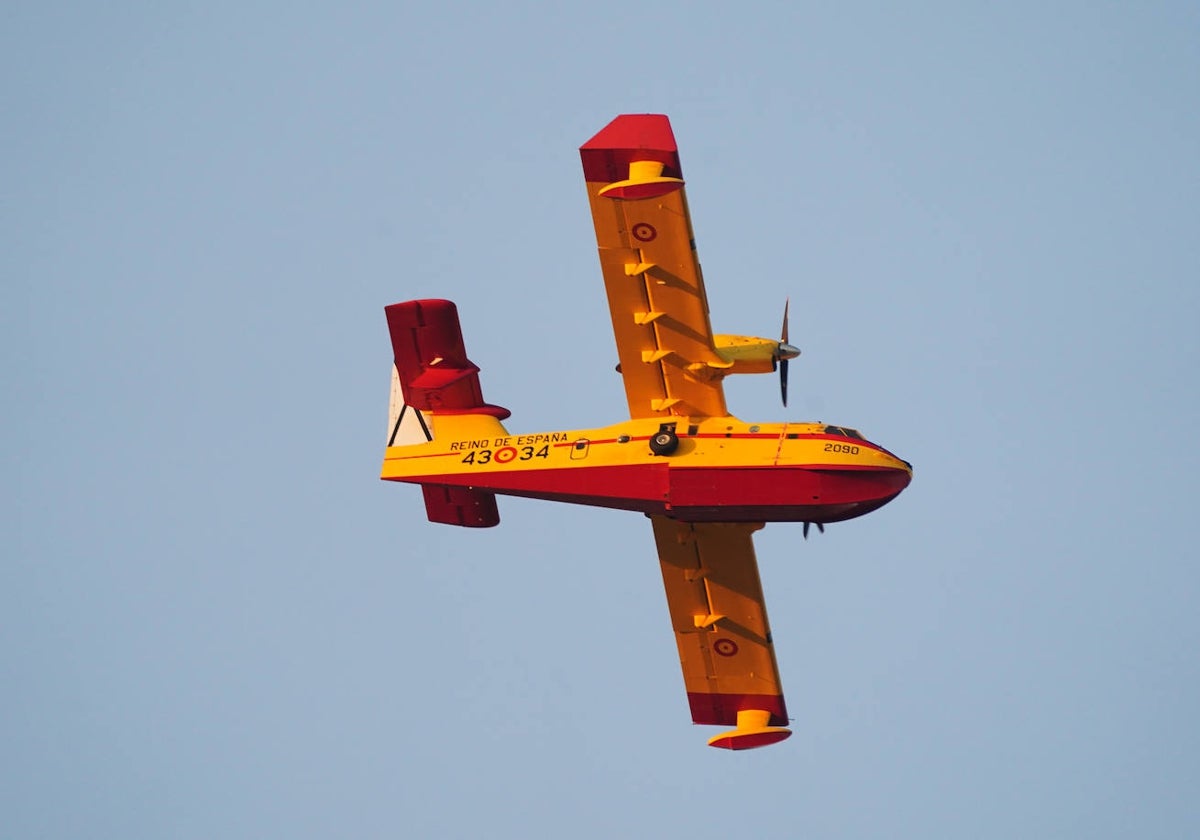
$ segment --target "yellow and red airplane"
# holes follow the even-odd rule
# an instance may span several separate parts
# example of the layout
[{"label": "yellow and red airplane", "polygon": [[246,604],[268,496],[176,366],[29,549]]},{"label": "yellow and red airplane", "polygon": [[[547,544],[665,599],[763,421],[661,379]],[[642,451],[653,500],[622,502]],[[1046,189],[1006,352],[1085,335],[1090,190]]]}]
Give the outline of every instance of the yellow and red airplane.
[{"label": "yellow and red airplane", "polygon": [[894,499],[911,481],[912,465],[847,427],[808,422],[746,423],[728,412],[721,381],[731,374],[780,372],[785,406],[788,362],[800,352],[789,344],[786,307],[781,340],[712,333],[676,144],[668,119],[662,115],[622,115],[580,148],[630,419],[604,428],[513,434],[502,423],[511,412],[483,401],[477,367],[466,356],[455,304],[444,300],[414,300],[385,307],[394,355],[389,431],[381,478],[421,485],[429,521],[484,528],[499,524],[496,495],[511,495],[644,512],[651,520],[693,722],[735,727],[708,740],[715,747],[746,749],[774,743],[791,735],[751,537],[765,522],[803,522],[803,529],[862,516]]}]

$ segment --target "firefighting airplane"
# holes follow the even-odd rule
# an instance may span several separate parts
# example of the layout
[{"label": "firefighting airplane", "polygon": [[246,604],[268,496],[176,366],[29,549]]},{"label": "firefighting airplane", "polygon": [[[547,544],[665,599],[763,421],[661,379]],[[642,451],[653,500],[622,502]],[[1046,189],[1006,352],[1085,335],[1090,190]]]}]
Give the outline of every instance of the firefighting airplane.
[{"label": "firefighting airplane", "polygon": [[666,115],[622,115],[580,148],[630,419],[602,428],[513,434],[501,423],[511,412],[483,401],[477,367],[466,356],[455,304],[444,300],[414,300],[385,307],[394,355],[389,431],[381,478],[421,485],[429,521],[469,527],[498,525],[497,495],[511,495],[643,512],[651,520],[693,722],[734,727],[709,739],[711,746],[740,750],[773,744],[791,735],[751,537],[765,522],[803,522],[804,529],[865,515],[895,498],[911,482],[912,466],[849,427],[807,422],[746,423],[728,412],[721,381],[731,374],[780,372],[785,406],[788,361],[800,353],[788,343],[786,306],[781,340],[712,333],[676,144]]}]

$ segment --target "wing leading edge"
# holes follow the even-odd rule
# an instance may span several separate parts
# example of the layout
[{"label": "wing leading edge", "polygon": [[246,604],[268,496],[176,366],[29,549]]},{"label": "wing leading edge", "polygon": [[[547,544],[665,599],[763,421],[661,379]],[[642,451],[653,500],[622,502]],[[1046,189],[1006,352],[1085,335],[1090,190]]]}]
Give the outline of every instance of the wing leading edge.
[{"label": "wing leading edge", "polygon": [[651,516],[671,618],[693,721],[698,724],[733,725],[736,729],[715,736],[709,744],[734,750],[763,746],[788,738],[787,717],[752,541],[752,533],[762,527],[762,523],[685,523],[658,516]]},{"label": "wing leading edge", "polygon": [[676,144],[666,115],[623,115],[616,118],[580,149],[623,379],[631,417],[724,416],[727,412],[720,374],[732,365],[715,350],[704,285],[696,251]]}]

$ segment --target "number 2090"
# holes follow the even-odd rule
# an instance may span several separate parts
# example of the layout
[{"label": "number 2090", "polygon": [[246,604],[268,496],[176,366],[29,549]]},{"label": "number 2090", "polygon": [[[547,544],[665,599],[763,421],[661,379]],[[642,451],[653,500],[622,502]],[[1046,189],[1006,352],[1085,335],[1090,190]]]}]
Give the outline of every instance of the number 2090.
[{"label": "number 2090", "polygon": [[824,447],[825,452],[843,453],[855,455],[859,453],[859,447],[853,445],[837,443],[827,443]]}]

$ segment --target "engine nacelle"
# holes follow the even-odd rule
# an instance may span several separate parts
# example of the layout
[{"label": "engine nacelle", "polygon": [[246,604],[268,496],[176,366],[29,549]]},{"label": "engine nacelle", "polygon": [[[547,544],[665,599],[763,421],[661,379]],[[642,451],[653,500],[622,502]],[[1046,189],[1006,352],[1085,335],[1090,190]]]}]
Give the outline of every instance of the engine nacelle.
[{"label": "engine nacelle", "polygon": [[775,371],[779,360],[794,358],[799,355],[800,351],[776,339],[735,335],[714,335],[714,346],[720,356],[731,363],[731,367],[723,371],[726,375],[737,373],[770,373]]}]

